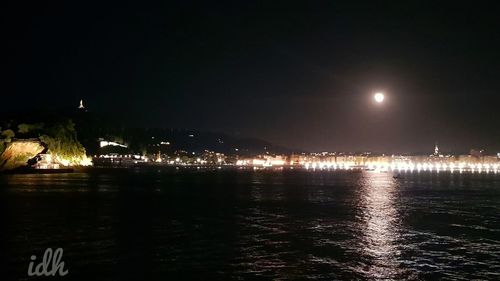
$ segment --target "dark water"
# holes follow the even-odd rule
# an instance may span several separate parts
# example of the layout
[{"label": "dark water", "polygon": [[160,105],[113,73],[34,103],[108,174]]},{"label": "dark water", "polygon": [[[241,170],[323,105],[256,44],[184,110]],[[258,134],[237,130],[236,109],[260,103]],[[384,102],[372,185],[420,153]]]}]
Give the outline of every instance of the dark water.
[{"label": "dark water", "polygon": [[491,174],[407,173],[403,179],[394,179],[390,173],[359,172],[252,171],[191,171],[123,170],[59,175],[0,175],[2,273],[1,280],[28,279],[27,270],[31,255],[41,256],[46,248],[63,248],[65,266],[69,271],[66,279],[94,280],[265,279],[288,280],[319,279],[323,280],[378,279],[451,280],[500,279],[500,175]]}]

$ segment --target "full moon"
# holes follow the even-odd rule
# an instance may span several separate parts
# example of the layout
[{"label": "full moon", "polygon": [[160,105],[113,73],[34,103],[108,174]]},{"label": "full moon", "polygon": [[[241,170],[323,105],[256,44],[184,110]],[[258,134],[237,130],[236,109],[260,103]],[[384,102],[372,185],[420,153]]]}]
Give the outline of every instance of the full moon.
[{"label": "full moon", "polygon": [[380,93],[376,93],[374,96],[374,98],[377,103],[381,103],[383,102],[385,97],[384,98],[384,94]]}]

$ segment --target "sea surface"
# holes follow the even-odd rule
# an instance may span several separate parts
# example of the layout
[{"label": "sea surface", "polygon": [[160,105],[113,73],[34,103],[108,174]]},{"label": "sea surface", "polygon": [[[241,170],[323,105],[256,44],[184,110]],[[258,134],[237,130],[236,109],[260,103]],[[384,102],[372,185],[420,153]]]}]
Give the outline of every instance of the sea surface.
[{"label": "sea surface", "polygon": [[118,170],[95,170],[85,173],[46,175],[0,175],[0,245],[1,267],[0,280],[33,280],[27,273],[31,255],[41,258],[46,248],[62,248],[64,265],[68,271],[67,280],[289,280],[500,280],[500,174],[415,172],[402,174],[402,178],[393,178],[393,174],[366,171],[242,170],[211,170],[122,169]]}]

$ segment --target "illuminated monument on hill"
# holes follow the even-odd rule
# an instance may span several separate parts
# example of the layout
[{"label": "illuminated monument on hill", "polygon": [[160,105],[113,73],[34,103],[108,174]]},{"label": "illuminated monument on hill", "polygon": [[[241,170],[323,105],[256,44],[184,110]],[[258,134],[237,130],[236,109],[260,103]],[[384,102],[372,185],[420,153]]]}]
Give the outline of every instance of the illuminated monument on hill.
[{"label": "illuminated monument on hill", "polygon": [[78,109],[83,110],[85,110],[85,108],[83,104],[83,100],[80,100],[80,103]]}]

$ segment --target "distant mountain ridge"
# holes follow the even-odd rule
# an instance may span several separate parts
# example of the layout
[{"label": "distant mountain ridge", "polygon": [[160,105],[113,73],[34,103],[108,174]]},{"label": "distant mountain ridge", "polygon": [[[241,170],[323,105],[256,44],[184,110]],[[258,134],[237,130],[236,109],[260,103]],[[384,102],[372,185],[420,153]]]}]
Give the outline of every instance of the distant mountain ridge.
[{"label": "distant mountain ridge", "polygon": [[[289,154],[297,151],[284,147],[275,145],[267,141],[255,138],[237,138],[223,133],[205,132],[197,130],[179,129],[147,129],[143,131],[152,138],[151,144],[170,143],[167,145],[172,150],[184,150],[190,152],[202,152],[205,150],[220,152],[226,154],[250,155],[263,154]],[[142,129],[136,129],[136,136],[141,134]]]},{"label": "distant mountain ridge", "polygon": [[72,108],[66,108],[54,111],[34,110],[27,112],[16,112],[2,115],[1,123],[14,127],[22,123],[31,124],[57,120],[70,119],[75,123],[78,139],[85,148],[88,154],[98,154],[104,152],[99,145],[99,141],[112,141],[127,145],[127,149],[120,149],[125,153],[156,153],[160,150],[166,152],[182,151],[199,153],[208,150],[223,153],[228,155],[235,154],[245,156],[264,154],[282,154],[301,153],[301,150],[275,145],[270,142],[256,138],[245,138],[237,137],[224,133],[185,129],[159,128],[143,128],[126,124],[119,120],[114,120],[112,116],[91,112],[76,107]]}]

